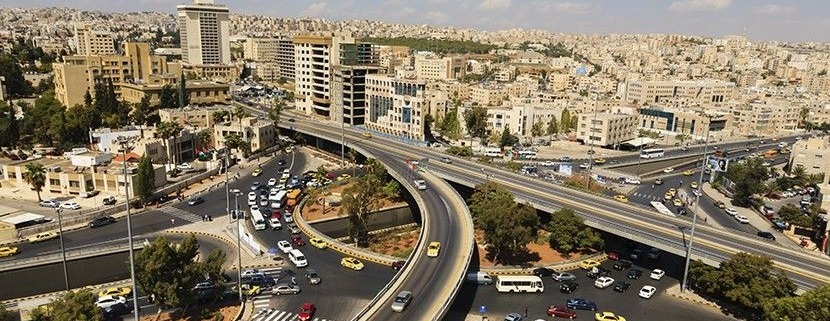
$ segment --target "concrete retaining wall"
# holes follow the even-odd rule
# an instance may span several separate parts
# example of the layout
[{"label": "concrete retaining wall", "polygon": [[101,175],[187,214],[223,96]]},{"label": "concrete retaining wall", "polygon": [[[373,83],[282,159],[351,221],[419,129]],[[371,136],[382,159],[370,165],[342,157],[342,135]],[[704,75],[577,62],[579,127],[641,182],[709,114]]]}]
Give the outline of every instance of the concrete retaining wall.
[{"label": "concrete retaining wall", "polygon": [[[370,231],[379,230],[414,223],[416,222],[409,205],[401,205],[401,206],[382,210],[372,215],[371,216],[368,224]],[[312,227],[321,233],[325,234],[333,238],[339,238],[348,236],[348,217],[339,218],[321,221],[309,222]]]}]

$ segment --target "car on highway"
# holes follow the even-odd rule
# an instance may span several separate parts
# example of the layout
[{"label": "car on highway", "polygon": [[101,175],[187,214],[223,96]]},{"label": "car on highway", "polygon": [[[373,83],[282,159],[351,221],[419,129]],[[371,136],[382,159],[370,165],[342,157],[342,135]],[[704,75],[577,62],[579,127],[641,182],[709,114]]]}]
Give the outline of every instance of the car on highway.
[{"label": "car on highway", "polygon": [[451,164],[452,162],[452,160],[448,157],[442,157],[441,160],[443,163]]},{"label": "car on highway", "polygon": [[584,310],[588,310],[597,311],[597,305],[595,302],[591,301],[581,298],[570,298],[566,300],[566,307],[572,309]]},{"label": "car on highway", "polygon": [[95,303],[98,308],[104,309],[113,305],[121,303],[122,304],[126,303],[126,298],[123,296],[114,296],[109,295],[105,296],[99,297]]},{"label": "car on highway", "polygon": [[402,312],[408,305],[412,301],[413,297],[412,292],[408,291],[402,291],[397,294],[390,308],[395,312]]},{"label": "car on highway", "polygon": [[693,189],[697,189],[699,187],[698,182],[694,182],[694,181],[690,183],[690,187]]},{"label": "car on highway", "polygon": [[639,291],[638,296],[646,299],[650,299],[656,291],[655,287],[649,285],[646,285]]},{"label": "car on highway", "polygon": [[623,317],[615,314],[611,312],[604,312],[596,313],[595,316],[595,321],[625,321],[627,320]]},{"label": "car on highway", "polygon": [[362,136],[366,138],[372,138],[372,134],[364,132],[363,134],[362,132]]},{"label": "car on highway", "polygon": [[294,223],[288,225],[289,232],[292,234],[300,234],[301,232],[301,231]]},{"label": "car on highway", "polygon": [[664,195],[664,200],[671,200],[673,198],[673,194],[669,192],[666,192]]},{"label": "car on highway", "polygon": [[260,181],[255,181],[251,184],[250,189],[251,191],[255,191],[259,189],[262,185]]},{"label": "car on highway", "polygon": [[310,268],[308,269],[307,269],[305,273],[305,277],[307,280],[309,284],[314,285],[321,283],[321,279],[319,275],[315,269]]},{"label": "car on highway", "polygon": [[572,160],[572,158],[568,156],[564,156],[559,159],[562,162],[571,162]]},{"label": "car on highway", "polygon": [[587,163],[583,163],[579,165],[579,168],[582,169],[588,169],[590,166],[591,165]]},{"label": "car on highway", "polygon": [[748,224],[750,223],[749,218],[743,215],[735,215],[734,217],[739,223],[744,224]]},{"label": "car on highway", "polygon": [[638,269],[632,268],[628,270],[626,275],[628,279],[638,279],[643,273],[643,271]]},{"label": "car on highway", "polygon": [[242,277],[244,278],[258,276],[264,276],[264,274],[261,270],[255,269],[247,269],[242,271],[241,276]]},{"label": "car on highway", "polygon": [[[260,294],[262,290],[260,286],[246,283],[241,284],[241,291],[242,295],[248,297],[255,296]],[[239,293],[239,288],[236,287],[238,286],[233,286],[231,290],[234,293]]]},{"label": "car on highway", "polygon": [[277,244],[277,248],[281,251],[286,254],[292,250],[293,248],[291,244],[286,240],[279,240]]},{"label": "car on highway", "polygon": [[669,193],[673,196],[671,197],[673,197],[677,195],[677,189],[675,188],[671,188],[666,192]]},{"label": "car on highway", "polygon": [[341,265],[348,268],[358,271],[362,270],[364,268],[364,264],[359,260],[353,257],[345,257],[341,259]]},{"label": "car on highway", "polygon": [[5,247],[0,247],[0,257],[8,257],[14,255],[19,254],[19,250],[17,247],[3,246]]},{"label": "car on highway", "polygon": [[675,169],[671,167],[667,168],[662,171],[665,173],[670,173],[674,172]]},{"label": "car on highway", "polygon": [[284,283],[280,283],[273,287],[272,291],[274,295],[291,294],[296,294],[300,292],[301,291],[299,286],[291,284]]},{"label": "car on highway", "polygon": [[291,238],[291,242],[296,246],[305,246],[306,243],[300,235],[292,235]]},{"label": "car on highway", "polygon": [[195,206],[201,204],[205,202],[205,200],[203,197],[199,196],[197,197],[192,198],[186,203],[190,206]]},{"label": "car on highway", "polygon": [[758,236],[769,240],[774,241],[776,240],[775,236],[770,232],[764,231],[761,231],[757,232],[757,234]]},{"label": "car on highway", "polygon": [[663,179],[657,178],[659,179],[655,179],[654,182],[655,185],[662,185],[664,183]]},{"label": "car on highway", "polygon": [[81,207],[78,203],[71,201],[67,202],[65,202],[60,204],[60,208],[66,210],[77,210],[81,209]]},{"label": "car on highway", "polygon": [[613,290],[617,292],[625,292],[630,288],[631,284],[632,283],[622,281],[620,282],[618,282],[614,285]]},{"label": "car on highway", "polygon": [[726,208],[724,211],[728,214],[733,216],[738,215],[738,213],[736,209],[732,208]]},{"label": "car on highway", "polygon": [[660,269],[655,269],[651,272],[650,277],[651,279],[656,280],[661,280],[664,275],[665,275],[665,271]]},{"label": "car on highway", "polygon": [[113,217],[109,216],[102,216],[104,217],[99,217],[92,220],[88,225],[91,228],[95,228],[105,226],[116,222],[116,221]]},{"label": "car on highway", "polygon": [[307,302],[302,305],[298,314],[298,317],[299,321],[311,321],[316,311],[316,308],[314,304]]},{"label": "car on highway", "polygon": [[642,183],[641,182],[639,179],[635,178],[628,177],[624,180],[626,184],[638,185]]},{"label": "car on highway", "polygon": [[556,164],[552,161],[547,160],[549,161],[544,161],[539,163],[541,166],[546,167],[552,167]]},{"label": "car on highway", "polygon": [[592,259],[588,259],[581,261],[579,265],[580,268],[586,270],[591,270],[591,269],[600,265],[600,262]]},{"label": "car on highway", "polygon": [[324,249],[327,247],[327,243],[323,240],[319,238],[315,237],[312,237],[309,241],[310,244],[311,242],[311,245],[319,249]]},{"label": "car on highway", "polygon": [[565,293],[571,293],[577,290],[579,286],[577,282],[571,281],[564,281],[560,286],[560,292]]},{"label": "car on highway", "polygon": [[719,201],[715,201],[714,204],[717,208],[724,209],[726,208],[726,204],[724,202],[717,200]]},{"label": "car on highway", "polygon": [[545,313],[549,316],[564,318],[573,319],[577,317],[577,315],[575,311],[567,308],[563,306],[554,305],[549,307]]},{"label": "car on highway", "polygon": [[53,239],[58,238],[59,236],[58,232],[44,232],[36,234],[28,239],[30,243],[33,243],[42,242]]},{"label": "car on highway", "polygon": [[539,268],[535,268],[532,272],[532,274],[536,276],[541,277],[551,276],[555,271],[552,269],[545,267],[537,267]]},{"label": "car on highway", "polygon": [[604,164],[608,161],[607,160],[603,158],[598,158],[594,160],[594,163],[599,165]]},{"label": "car on highway", "polygon": [[436,241],[434,241],[429,244],[427,251],[427,256],[430,257],[436,257],[439,255],[440,249],[440,243]]},{"label": "car on highway", "polygon": [[267,182],[267,186],[272,187],[276,186],[278,182],[279,181],[275,178],[270,178]]},{"label": "car on highway", "polygon": [[133,290],[129,287],[111,287],[103,290],[98,293],[98,297],[112,296],[115,297],[121,296],[125,297],[131,294]]},{"label": "car on highway", "polygon": [[692,176],[694,173],[694,171],[692,170],[685,170],[683,173],[684,176]]},{"label": "car on highway", "polygon": [[576,275],[566,272],[559,272],[561,273],[556,273],[552,274],[552,279],[556,281],[562,282],[565,281],[572,281],[576,279]]},{"label": "car on highway", "polygon": [[43,200],[39,202],[39,205],[42,207],[46,207],[55,208],[60,206],[60,202],[56,199],[51,199],[47,200]]},{"label": "car on highway", "polygon": [[624,203],[628,203],[628,199],[626,195],[620,194],[618,194],[614,196],[614,199],[619,202]]},{"label": "car on highway", "polygon": [[400,270],[406,263],[406,261],[400,260],[399,260],[391,263],[390,266],[396,271]]},{"label": "car on highway", "polygon": [[261,176],[263,172],[261,169],[256,169],[252,172],[252,176],[255,177]]},{"label": "car on highway", "polygon": [[594,285],[596,288],[603,289],[608,287],[612,285],[615,281],[613,278],[606,276],[602,276],[604,277],[600,277],[595,280]]},{"label": "car on highway", "polygon": [[520,313],[512,312],[505,316],[504,321],[522,321],[523,319],[521,314]]},{"label": "car on highway", "polygon": [[283,218],[286,223],[292,223],[294,222],[292,213],[290,212],[285,212],[285,214]]}]

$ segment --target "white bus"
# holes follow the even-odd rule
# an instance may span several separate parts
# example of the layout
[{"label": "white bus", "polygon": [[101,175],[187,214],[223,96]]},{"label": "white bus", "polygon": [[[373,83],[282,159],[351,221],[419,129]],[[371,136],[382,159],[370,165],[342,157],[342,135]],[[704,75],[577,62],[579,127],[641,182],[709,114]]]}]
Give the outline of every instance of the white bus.
[{"label": "white bus", "polygon": [[506,275],[498,275],[496,282],[496,288],[498,292],[506,292],[510,293],[521,292],[544,292],[544,285],[542,279],[537,276],[528,276]]},{"label": "white bus", "polygon": [[485,147],[484,155],[488,157],[501,157],[503,156],[502,151],[500,148],[494,147],[487,147],[486,149]]},{"label": "white bus", "polygon": [[537,158],[537,153],[531,150],[521,150],[523,151],[519,151],[518,154],[519,159],[526,160],[532,160]]},{"label": "white bus", "polygon": [[256,209],[251,209],[250,217],[255,230],[265,230],[266,228],[266,222],[264,217],[260,210],[258,208]]},{"label": "white bus", "polygon": [[659,148],[654,148],[650,149],[645,149],[641,151],[641,153],[640,157],[644,159],[658,158],[664,156],[664,150]]},{"label": "white bus", "polygon": [[284,190],[279,190],[281,191],[277,192],[276,196],[272,198],[269,197],[271,203],[270,205],[272,209],[279,209],[283,208],[287,198],[287,195],[288,191]]}]

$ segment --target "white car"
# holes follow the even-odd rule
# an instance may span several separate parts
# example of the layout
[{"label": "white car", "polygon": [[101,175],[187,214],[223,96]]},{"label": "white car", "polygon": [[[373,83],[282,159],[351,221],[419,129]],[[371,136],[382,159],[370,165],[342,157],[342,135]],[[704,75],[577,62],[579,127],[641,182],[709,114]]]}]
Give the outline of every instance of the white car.
[{"label": "white car", "polygon": [[656,292],[656,288],[652,286],[648,285],[645,285],[639,292],[639,297],[647,299],[651,298],[654,293]]},{"label": "white car", "polygon": [[639,179],[635,178],[632,178],[628,177],[630,178],[625,178],[625,183],[630,184],[637,185],[641,184],[641,181]]},{"label": "white car", "polygon": [[58,200],[54,199],[49,199],[51,200],[44,200],[39,202],[39,205],[42,207],[46,207],[55,208],[60,206],[60,202]]},{"label": "white car", "polygon": [[744,224],[748,224],[750,223],[748,217],[741,215],[735,215],[734,218],[740,223]]},{"label": "white car", "polygon": [[269,194],[268,196],[268,200],[274,201],[278,201],[277,196],[277,195],[279,191],[277,190],[272,189]]},{"label": "white car", "polygon": [[655,269],[651,272],[650,277],[651,279],[656,280],[660,280],[665,275],[665,271],[664,271],[660,269]]},{"label": "white car", "polygon": [[736,209],[732,208],[726,208],[725,211],[726,213],[731,215],[734,216],[738,215],[738,213]]},{"label": "white car", "polygon": [[106,295],[108,296],[103,296],[98,299],[95,304],[101,309],[105,309],[112,306],[120,303],[122,304],[126,303],[126,298],[122,296],[116,296]]},{"label": "white car", "polygon": [[286,240],[282,240],[277,243],[278,250],[279,248],[282,252],[287,254],[288,253],[293,249],[292,245]]},{"label": "white car", "polygon": [[248,269],[242,271],[241,275],[243,278],[246,277],[261,276],[265,274],[261,271],[257,269]]},{"label": "white car", "polygon": [[259,201],[259,205],[264,207],[269,205],[269,199],[267,197],[263,196],[261,196]]},{"label": "white car", "polygon": [[78,203],[74,202],[65,202],[60,205],[60,207],[61,209],[76,210],[80,209],[81,207]]},{"label": "white car", "polygon": [[583,163],[579,165],[579,168],[583,169],[587,169],[591,166],[587,163]]},{"label": "white car", "polygon": [[613,278],[605,276],[597,278],[594,284],[595,287],[602,289],[606,288],[612,285],[615,281]]},{"label": "white car", "polygon": [[292,223],[293,221],[293,216],[291,212],[285,212],[283,216],[283,220],[284,219],[286,223]]},{"label": "white car", "polygon": [[273,187],[277,185],[278,181],[276,178],[270,178],[267,183],[267,184],[269,187]]},{"label": "white car", "polygon": [[667,168],[662,171],[665,173],[670,173],[674,172],[675,169],[671,167]]},{"label": "white car", "polygon": [[257,197],[257,193],[252,191],[248,193],[248,205],[255,205],[256,203]]},{"label": "white car", "polygon": [[194,169],[194,168],[191,164],[187,163],[183,163],[178,165],[177,164],[176,168],[181,171],[185,171]]},{"label": "white car", "polygon": [[554,162],[550,161],[545,161],[541,163],[541,165],[546,167],[550,167],[554,166]]}]

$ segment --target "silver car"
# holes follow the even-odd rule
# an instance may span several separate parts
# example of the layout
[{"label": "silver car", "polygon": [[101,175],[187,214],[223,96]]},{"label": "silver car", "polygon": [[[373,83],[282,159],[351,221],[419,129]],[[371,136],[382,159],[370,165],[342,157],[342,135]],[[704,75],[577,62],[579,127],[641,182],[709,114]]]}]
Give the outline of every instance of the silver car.
[{"label": "silver car", "polygon": [[277,295],[288,294],[296,294],[300,292],[300,290],[299,286],[285,283],[283,283],[276,285],[273,289],[273,293]]},{"label": "silver car", "polygon": [[558,282],[567,281],[572,281],[576,279],[576,276],[570,273],[563,272],[561,273],[553,273],[552,276],[553,280],[560,281]]},{"label": "silver car", "polygon": [[316,271],[315,269],[307,269],[305,275],[309,283],[309,284],[314,285],[318,284],[322,281],[319,275]]},{"label": "silver car", "polygon": [[395,297],[394,301],[391,306],[392,310],[395,312],[402,312],[408,305],[411,301],[413,297],[411,291],[402,291]]}]

